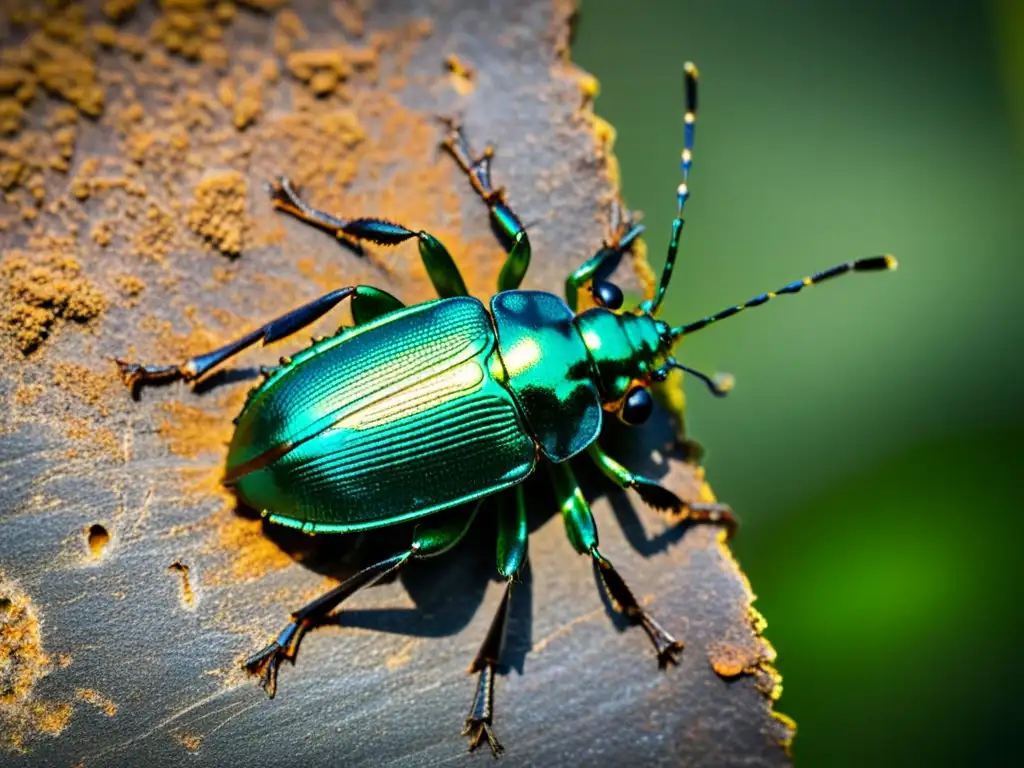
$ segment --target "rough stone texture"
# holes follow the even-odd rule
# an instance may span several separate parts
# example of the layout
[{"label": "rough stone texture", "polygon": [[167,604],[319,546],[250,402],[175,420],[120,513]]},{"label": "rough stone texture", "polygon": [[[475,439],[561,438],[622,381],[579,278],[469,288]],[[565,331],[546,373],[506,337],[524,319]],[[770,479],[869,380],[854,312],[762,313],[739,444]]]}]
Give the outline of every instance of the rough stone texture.
[{"label": "rough stone texture", "polygon": [[[589,113],[587,79],[565,60],[572,6],[554,1],[396,2],[305,2],[272,15],[223,3],[171,20],[146,4],[66,11],[3,26],[5,81],[20,87],[53,71],[32,61],[72,56],[84,86],[66,97],[23,93],[22,133],[5,140],[2,161],[20,163],[1,206],[0,363],[0,679],[11,682],[0,701],[0,762],[31,765],[381,765],[490,764],[486,749],[469,756],[459,732],[475,686],[466,672],[501,597],[493,572],[493,529],[485,518],[455,553],[410,567],[396,579],[348,601],[339,623],[307,636],[297,666],[281,669],[278,697],[271,702],[238,665],[281,627],[289,612],[409,535],[401,528],[364,537],[307,537],[264,525],[217,485],[231,424],[258,366],[303,345],[304,339],[253,352],[201,385],[149,388],[135,403],[116,378],[114,355],[169,362],[211,347],[331,287],[357,282],[376,283],[410,302],[426,299],[430,290],[412,245],[360,254],[272,210],[260,182],[287,170],[315,203],[354,215],[378,215],[430,230],[445,240],[477,295],[489,293],[503,259],[481,204],[436,145],[442,135],[433,115],[461,113],[471,138],[498,144],[494,175],[530,229],[535,254],[527,286],[559,291],[565,275],[599,246],[614,185],[603,126]],[[530,568],[513,600],[507,671],[497,682],[496,730],[506,747],[505,765],[788,765],[789,726],[770,709],[780,689],[749,587],[713,527],[669,527],[634,496],[611,492],[595,473],[581,470],[607,555],[660,622],[688,643],[679,667],[660,673],[642,630],[624,627],[600,596],[589,561],[572,554],[543,475],[533,486]],[[606,442],[687,498],[711,498],[700,471],[676,457],[667,423],[631,433],[613,431]],[[204,178],[241,173],[247,212],[209,210],[210,220],[229,215],[241,254],[233,259],[190,230],[186,220]],[[66,309],[85,285],[97,311],[81,318]],[[28,354],[18,320],[41,319]],[[643,263],[623,266],[626,284],[643,285]],[[302,54],[343,47],[344,57]]]}]

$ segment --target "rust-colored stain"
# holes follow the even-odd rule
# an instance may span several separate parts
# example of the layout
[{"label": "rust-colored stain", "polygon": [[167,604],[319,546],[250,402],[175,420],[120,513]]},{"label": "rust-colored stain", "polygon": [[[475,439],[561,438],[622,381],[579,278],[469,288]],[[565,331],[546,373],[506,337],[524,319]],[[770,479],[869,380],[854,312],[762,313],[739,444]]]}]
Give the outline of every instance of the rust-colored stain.
[{"label": "rust-colored stain", "polygon": [[71,720],[73,708],[69,703],[41,699],[34,690],[38,682],[52,672],[55,666],[51,656],[44,651],[40,622],[30,597],[0,571],[0,746],[18,752],[28,752],[30,743],[40,736],[59,736]]}]

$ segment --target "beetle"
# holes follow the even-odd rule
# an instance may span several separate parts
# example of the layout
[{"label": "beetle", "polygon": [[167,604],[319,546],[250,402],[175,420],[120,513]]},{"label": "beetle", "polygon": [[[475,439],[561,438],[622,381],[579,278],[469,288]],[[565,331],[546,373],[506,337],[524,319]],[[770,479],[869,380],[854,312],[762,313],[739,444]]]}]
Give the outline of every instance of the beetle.
[{"label": "beetle", "polygon": [[[442,554],[461,540],[485,499],[498,498],[497,570],[506,583],[499,609],[469,671],[479,674],[476,692],[463,732],[472,751],[486,740],[495,757],[503,750],[492,729],[494,673],[501,656],[513,584],[528,555],[524,481],[544,463],[552,479],[569,540],[577,552],[590,557],[612,603],[648,634],[662,668],[676,661],[683,646],[646,611],[599,548],[596,525],[571,468],[571,460],[584,453],[620,488],[634,488],[648,505],[733,529],[736,522],[725,505],[687,503],[653,480],[634,473],[605,453],[597,439],[607,418],[636,426],[649,418],[654,404],[649,389],[678,368],[700,379],[717,397],[726,394],[726,383],[681,364],[671,355],[679,340],[724,318],[845,273],[893,269],[893,256],[876,256],[841,264],[677,328],[657,319],[675,264],[689,191],[697,110],[697,68],[688,62],[684,68],[685,119],[680,182],[666,260],[654,296],[630,311],[622,310],[623,292],[606,279],[644,229],[613,205],[612,238],[566,280],[564,300],[552,293],[519,289],[532,255],[527,231],[491,178],[492,146],[475,156],[457,122],[449,121],[443,144],[468,179],[506,243],[507,256],[489,307],[469,295],[458,269],[444,245],[427,232],[377,218],[342,219],[307,205],[284,176],[268,186],[275,208],[345,239],[391,246],[414,238],[439,299],[408,307],[386,291],[363,285],[342,287],[280,317],[225,346],[173,366],[116,361],[128,386],[198,378],[249,346],[281,341],[348,299],[354,323],[267,370],[236,419],[224,480],[247,503],[275,523],[313,533],[350,533],[416,521],[409,547],[369,566],[296,612],[274,640],[244,664],[273,698],[280,662],[295,660],[301,638],[350,596],[414,560]],[[595,306],[579,312],[580,291],[589,289]]]}]

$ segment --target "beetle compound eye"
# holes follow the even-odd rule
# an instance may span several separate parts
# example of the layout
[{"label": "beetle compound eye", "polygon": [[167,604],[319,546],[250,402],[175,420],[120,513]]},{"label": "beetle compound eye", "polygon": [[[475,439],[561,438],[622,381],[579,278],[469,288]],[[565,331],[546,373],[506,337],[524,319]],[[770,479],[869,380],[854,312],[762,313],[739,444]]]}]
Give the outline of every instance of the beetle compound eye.
[{"label": "beetle compound eye", "polygon": [[631,425],[639,425],[645,423],[653,412],[653,399],[648,390],[642,387],[636,387],[628,392],[619,414],[620,419],[625,423]]},{"label": "beetle compound eye", "polygon": [[604,281],[595,281],[592,286],[592,292],[596,302],[602,307],[613,310],[617,310],[623,305],[624,297],[622,290],[617,286],[612,283]]}]

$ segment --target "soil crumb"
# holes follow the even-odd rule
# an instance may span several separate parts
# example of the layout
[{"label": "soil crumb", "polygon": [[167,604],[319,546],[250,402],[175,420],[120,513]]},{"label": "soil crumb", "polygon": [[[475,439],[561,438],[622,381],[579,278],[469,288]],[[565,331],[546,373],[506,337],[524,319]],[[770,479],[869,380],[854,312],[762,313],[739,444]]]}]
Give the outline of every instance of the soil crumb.
[{"label": "soil crumb", "polygon": [[52,249],[10,252],[0,260],[0,305],[4,306],[2,320],[16,347],[24,354],[32,352],[49,336],[61,318],[84,324],[100,316],[107,307],[108,301],[93,282],[82,276],[79,261],[56,243],[51,243]]},{"label": "soil crumb", "polygon": [[245,216],[247,185],[244,177],[240,172],[231,171],[206,178],[197,185],[194,192],[194,199],[187,216],[187,224],[193,231],[202,236],[216,248],[226,255],[237,256],[242,252],[244,231],[246,227]]}]

